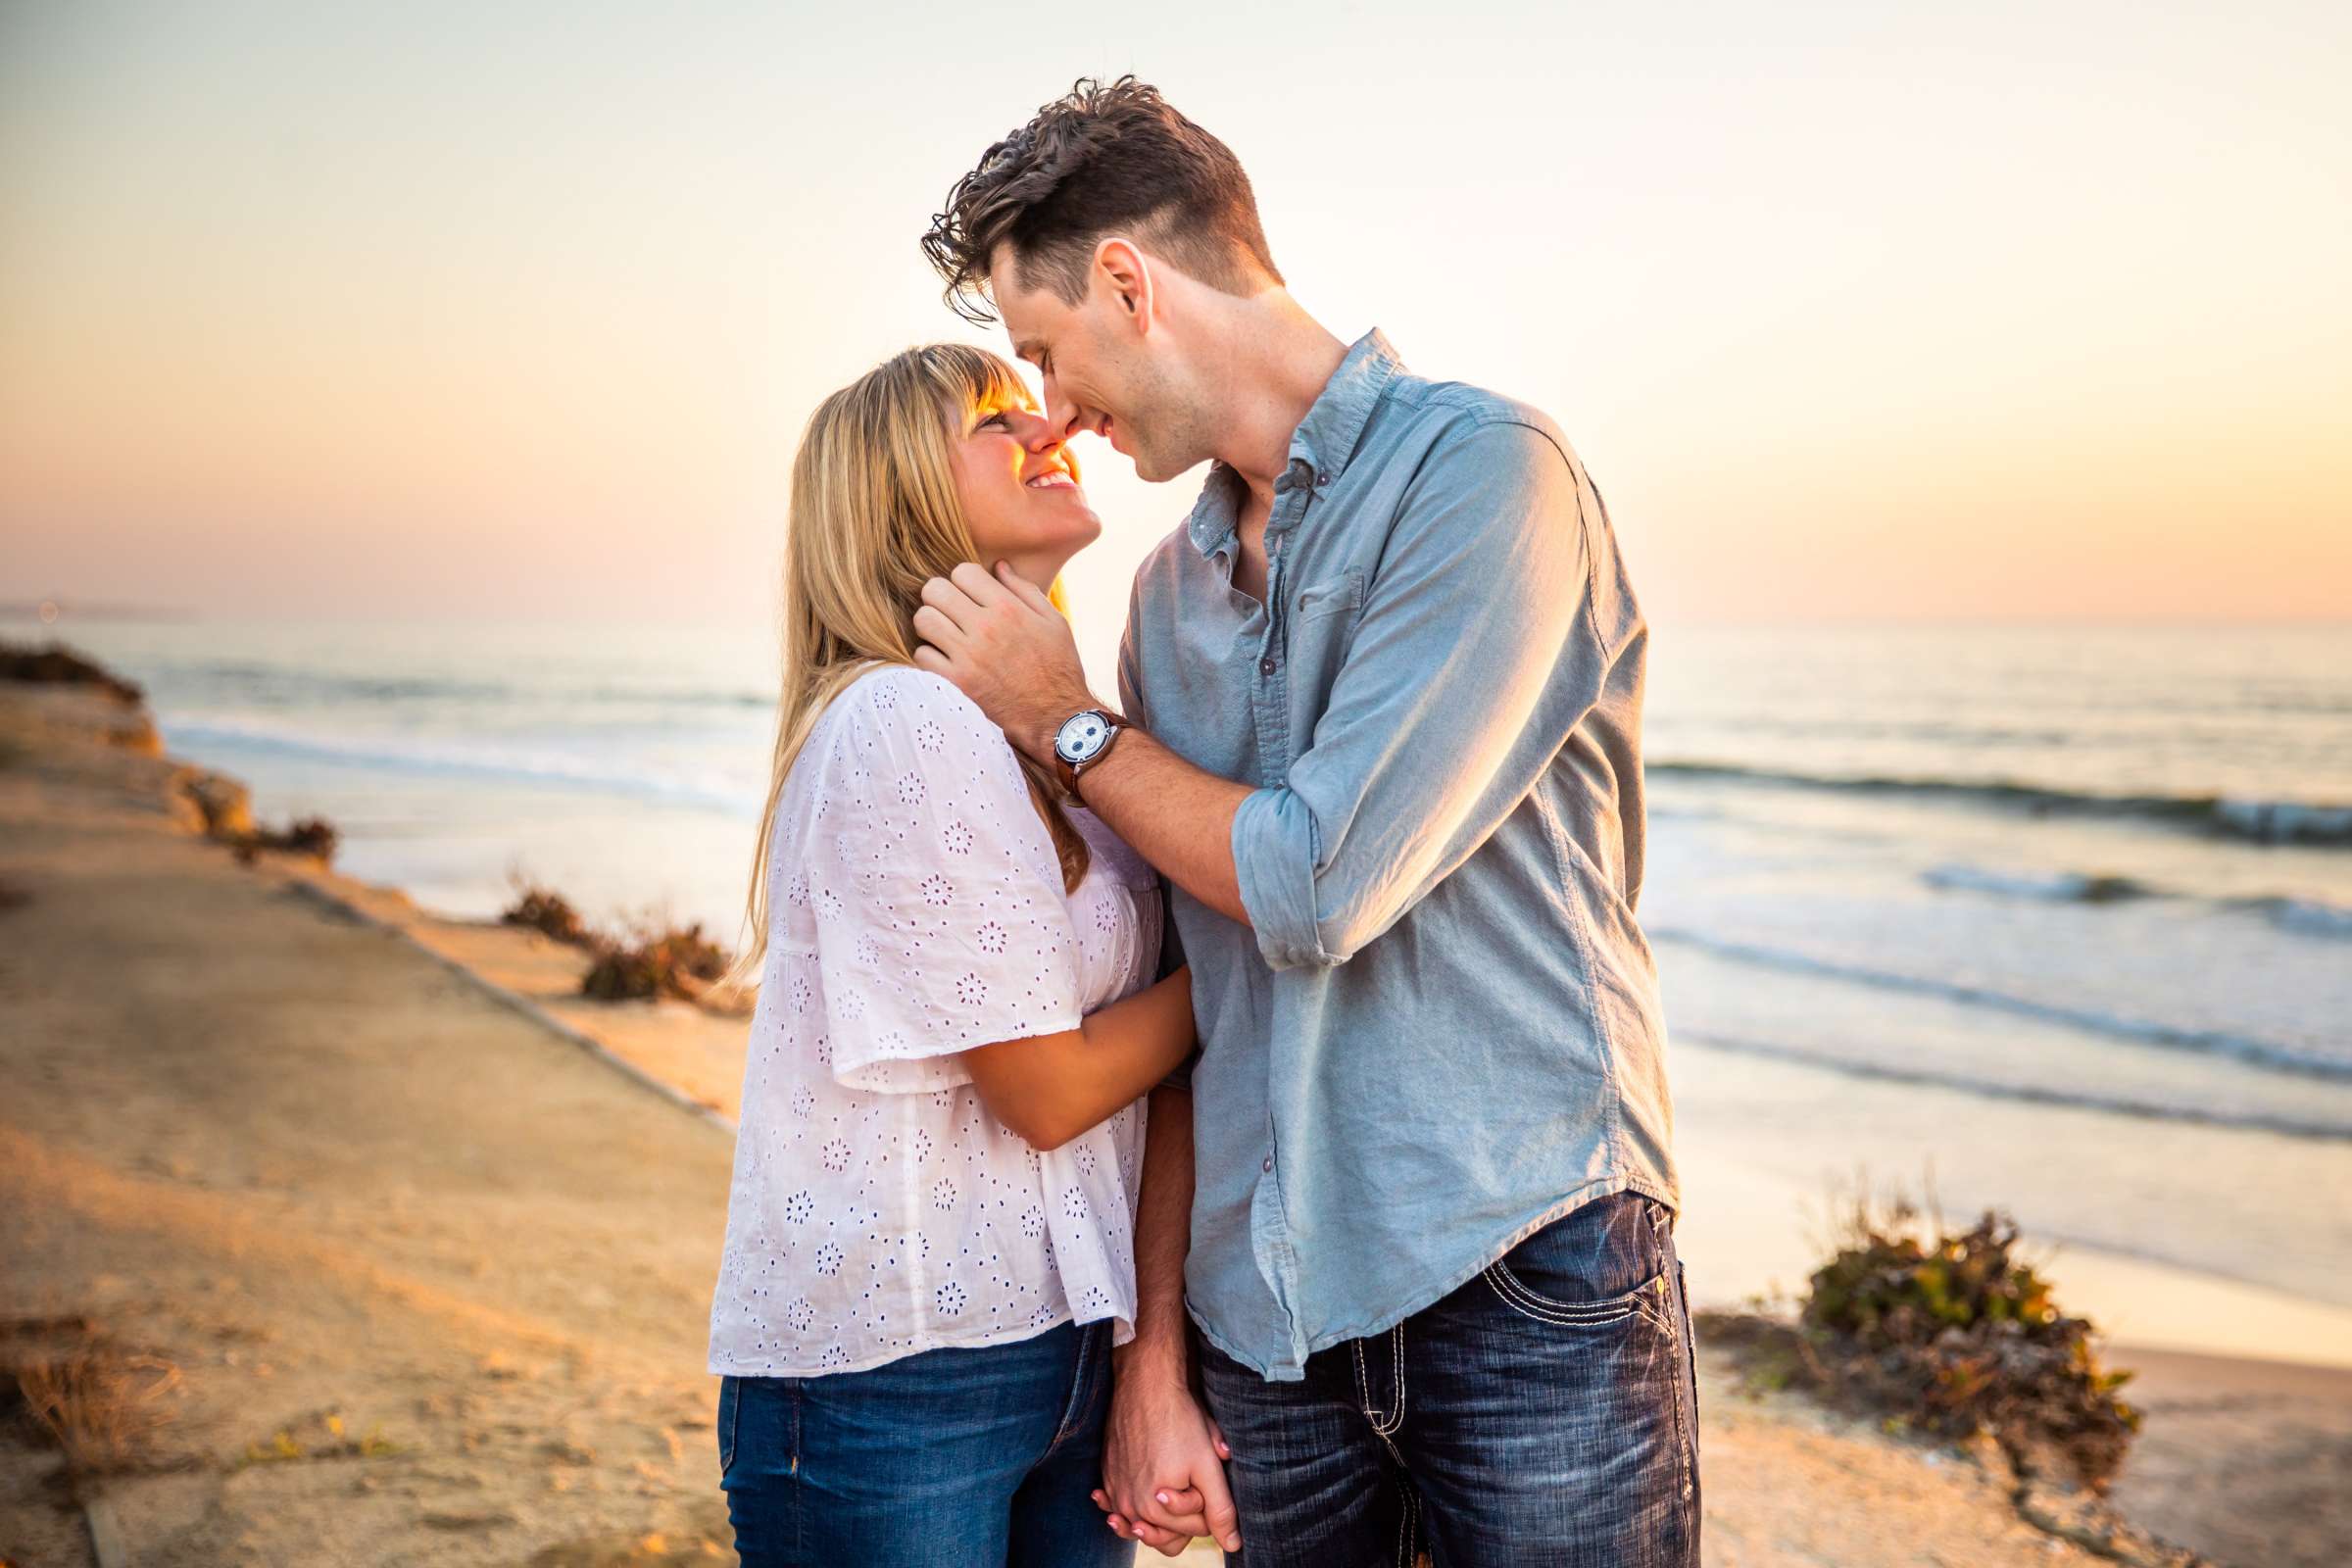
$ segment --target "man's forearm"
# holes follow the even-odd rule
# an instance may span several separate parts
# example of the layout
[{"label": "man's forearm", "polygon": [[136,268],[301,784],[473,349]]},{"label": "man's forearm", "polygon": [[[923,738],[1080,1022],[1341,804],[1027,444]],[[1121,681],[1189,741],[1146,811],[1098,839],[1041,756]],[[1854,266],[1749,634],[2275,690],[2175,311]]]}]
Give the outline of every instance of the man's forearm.
[{"label": "man's forearm", "polygon": [[1180,1382],[1188,1376],[1184,1276],[1194,1180],[1192,1099],[1190,1092],[1162,1085],[1150,1095],[1135,1248],[1137,1294],[1136,1338],[1113,1354],[1123,1378],[1135,1375],[1165,1376]]},{"label": "man's forearm", "polygon": [[1233,823],[1241,802],[1253,792],[1247,786],[1217,777],[1191,764],[1143,730],[1129,728],[1116,738],[1109,753],[1080,776],[1080,795],[1087,807],[1156,869],[1201,904],[1247,925],[1250,918],[1241,897],[1232,848]]}]

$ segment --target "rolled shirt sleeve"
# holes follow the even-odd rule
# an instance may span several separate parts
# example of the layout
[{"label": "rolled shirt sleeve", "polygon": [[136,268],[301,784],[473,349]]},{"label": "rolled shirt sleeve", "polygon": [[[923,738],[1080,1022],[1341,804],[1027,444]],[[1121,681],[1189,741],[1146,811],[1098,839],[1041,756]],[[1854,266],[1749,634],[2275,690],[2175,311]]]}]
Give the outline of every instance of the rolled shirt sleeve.
[{"label": "rolled shirt sleeve", "polygon": [[1592,552],[1576,468],[1545,432],[1515,419],[1470,418],[1434,451],[1406,493],[1327,707],[1282,786],[1257,790],[1241,802],[1231,831],[1239,888],[1264,960],[1274,968],[1341,964],[1393,924],[1466,859],[1529,792],[1602,691],[1608,664],[1591,613]]}]

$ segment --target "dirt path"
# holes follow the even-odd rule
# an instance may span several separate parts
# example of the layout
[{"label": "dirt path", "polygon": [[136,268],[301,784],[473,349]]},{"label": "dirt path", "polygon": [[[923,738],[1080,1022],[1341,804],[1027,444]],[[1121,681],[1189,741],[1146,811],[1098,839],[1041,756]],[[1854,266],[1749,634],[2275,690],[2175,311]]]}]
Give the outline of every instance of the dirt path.
[{"label": "dirt path", "polygon": [[[9,1316],[75,1314],[180,1366],[185,1381],[155,1459],[188,1468],[111,1484],[106,1492],[135,1563],[709,1561],[726,1539],[710,1431],[715,1389],[702,1369],[709,1278],[718,1249],[731,1148],[726,1132],[657,1098],[573,1046],[498,1006],[407,944],[234,866],[224,850],[184,834],[149,796],[146,759],[19,755],[0,774],[0,872],[25,899],[0,921],[0,1278]],[[371,1437],[371,1454],[331,1453]]]}]

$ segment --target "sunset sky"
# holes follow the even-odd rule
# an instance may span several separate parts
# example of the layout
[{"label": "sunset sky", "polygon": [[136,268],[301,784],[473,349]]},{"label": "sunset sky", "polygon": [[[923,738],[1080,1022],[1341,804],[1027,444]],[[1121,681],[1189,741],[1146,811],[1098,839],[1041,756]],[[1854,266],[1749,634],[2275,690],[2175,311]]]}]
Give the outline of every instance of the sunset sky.
[{"label": "sunset sky", "polygon": [[[1083,74],[1139,73],[1241,155],[1297,297],[1345,339],[1381,324],[1416,370],[1522,395],[1557,416],[1604,492],[1653,619],[1941,617],[2266,618],[2352,615],[2352,9],[2339,4],[1630,7],[1534,5],[1108,8],[120,4],[13,0],[0,32],[0,600],[61,594],[230,615],[761,617],[768,609],[790,450],[815,401],[888,352],[927,338],[1003,342],[951,317],[914,240],[982,147]],[[1091,437],[1078,446],[1107,537],[1072,573],[1090,641],[1116,622],[1132,562],[1189,507],[1199,477],[1149,487]]]}]

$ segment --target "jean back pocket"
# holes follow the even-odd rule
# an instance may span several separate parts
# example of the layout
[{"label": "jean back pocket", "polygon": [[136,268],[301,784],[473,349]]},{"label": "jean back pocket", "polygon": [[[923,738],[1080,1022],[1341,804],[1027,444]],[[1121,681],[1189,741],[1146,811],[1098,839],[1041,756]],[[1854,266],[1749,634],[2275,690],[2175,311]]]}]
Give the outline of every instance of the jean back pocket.
[{"label": "jean back pocket", "polygon": [[723,1481],[732,1465],[735,1451],[737,1419],[740,1402],[740,1391],[737,1379],[733,1375],[722,1376],[718,1395],[715,1424],[720,1475]]}]

